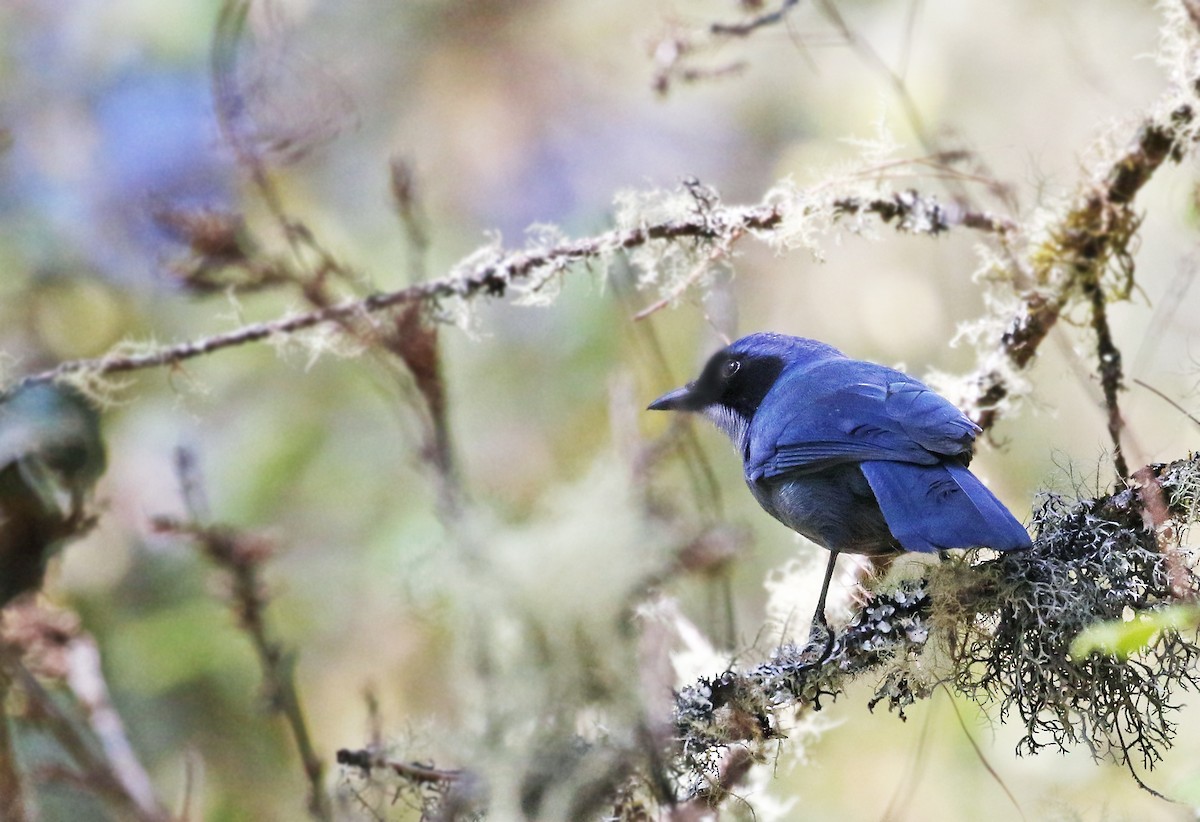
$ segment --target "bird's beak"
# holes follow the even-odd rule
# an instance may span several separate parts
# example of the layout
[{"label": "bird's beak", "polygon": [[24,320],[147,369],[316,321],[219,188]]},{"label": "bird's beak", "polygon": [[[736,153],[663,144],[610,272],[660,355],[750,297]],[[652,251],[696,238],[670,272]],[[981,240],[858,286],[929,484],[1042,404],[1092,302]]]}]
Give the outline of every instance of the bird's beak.
[{"label": "bird's beak", "polygon": [[690,403],[693,384],[689,384],[664,394],[649,405],[647,410],[691,410]]}]

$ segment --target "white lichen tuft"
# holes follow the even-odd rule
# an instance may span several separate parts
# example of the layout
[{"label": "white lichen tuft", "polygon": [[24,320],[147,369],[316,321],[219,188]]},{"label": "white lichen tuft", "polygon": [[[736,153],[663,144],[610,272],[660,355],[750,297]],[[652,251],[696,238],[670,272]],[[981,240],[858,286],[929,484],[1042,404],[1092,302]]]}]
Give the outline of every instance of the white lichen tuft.
[{"label": "white lichen tuft", "polygon": [[1159,0],[1158,8],[1164,20],[1155,57],[1181,95],[1190,98],[1194,96],[1194,83],[1200,75],[1200,33],[1188,10],[1188,4],[1174,0]]},{"label": "white lichen tuft", "polygon": [[696,184],[693,188],[674,191],[622,191],[615,198],[615,220],[618,233],[644,229],[653,225],[702,220],[713,236],[648,240],[629,249],[625,256],[635,275],[635,286],[640,289],[656,289],[662,300],[672,305],[691,292],[708,293],[717,281],[720,260],[729,253],[735,233],[734,227],[738,222],[733,211],[722,204],[715,190]]},{"label": "white lichen tuft", "polygon": [[780,566],[770,571],[766,577],[763,584],[768,596],[765,610],[764,639],[774,645],[782,645],[790,641],[803,643],[807,638],[810,626],[809,620],[814,611],[822,578],[823,563],[815,550],[805,552],[800,556],[792,556]]},{"label": "white lichen tuft", "polygon": [[772,247],[778,254],[800,250],[807,251],[818,263],[824,260],[821,242],[827,236],[835,215],[830,200],[817,198],[811,191],[800,187],[789,177],[778,182],[764,195],[763,204],[774,207],[780,211],[782,218],[779,225],[769,233],[759,232],[757,236]]},{"label": "white lichen tuft", "polygon": [[886,114],[887,101],[880,99],[880,113],[873,122],[874,134],[866,138],[850,136],[842,139],[843,143],[856,147],[861,153],[860,162],[869,167],[878,167],[895,162],[905,148],[897,139],[889,125]]},{"label": "white lichen tuft", "polygon": [[[548,307],[556,301],[561,292],[564,274],[572,263],[565,257],[560,255],[530,271],[526,277],[514,281],[509,288],[515,305],[530,307]],[[528,227],[527,232],[525,252],[535,257],[542,256],[551,249],[565,245],[568,239],[564,232],[556,225],[539,223]]]},{"label": "white lichen tuft", "polygon": [[[128,401],[119,398],[133,385],[133,378],[101,374],[96,369],[83,368],[63,375],[58,381],[75,389],[102,409],[118,407]],[[204,390],[195,380],[189,380],[184,384],[194,386],[198,394]],[[125,343],[119,343],[114,349],[122,347]]]},{"label": "white lichen tuft", "polygon": [[459,613],[457,703],[473,707],[464,718],[466,738],[460,740],[465,766],[482,775],[489,789],[489,818],[523,818],[531,784],[546,786],[538,818],[569,818],[568,810],[613,751],[637,751],[644,712],[632,607],[648,583],[670,566],[667,536],[644,518],[624,465],[604,457],[581,479],[548,495],[528,523],[514,527],[492,522],[487,527],[487,551],[481,555],[450,559],[443,578]]},{"label": "white lichen tuft", "polygon": [[638,606],[637,615],[642,624],[657,624],[674,640],[669,655],[674,677],[673,685],[680,687],[694,682],[701,677],[729,666],[729,655],[718,652],[709,639],[693,622],[684,615],[677,601],[667,596],[659,596]]},{"label": "white lichen tuft", "polygon": [[283,361],[290,361],[296,358],[304,359],[304,370],[311,370],[323,357],[330,356],[340,359],[349,359],[361,356],[365,351],[367,346],[364,342],[335,323],[323,323],[301,331],[284,334],[272,334],[265,341]]}]

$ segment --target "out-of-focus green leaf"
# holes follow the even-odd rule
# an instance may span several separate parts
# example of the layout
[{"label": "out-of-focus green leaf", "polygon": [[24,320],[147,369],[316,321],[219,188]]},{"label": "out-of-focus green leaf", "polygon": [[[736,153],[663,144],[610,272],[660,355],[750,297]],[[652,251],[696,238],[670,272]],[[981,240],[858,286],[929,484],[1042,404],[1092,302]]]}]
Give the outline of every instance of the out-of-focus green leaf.
[{"label": "out-of-focus green leaf", "polygon": [[108,654],[113,665],[138,669],[137,688],[148,694],[158,694],[209,677],[225,678],[238,669],[246,671],[245,689],[252,688],[254,672],[252,655],[247,648],[236,640],[228,616],[216,602],[195,600],[126,624],[114,635]]},{"label": "out-of-focus green leaf", "polygon": [[1177,605],[1154,612],[1139,614],[1131,621],[1107,621],[1094,624],[1079,633],[1072,642],[1071,653],[1074,658],[1082,658],[1096,651],[1124,658],[1149,646],[1159,631],[1193,629],[1200,625],[1200,605]]}]

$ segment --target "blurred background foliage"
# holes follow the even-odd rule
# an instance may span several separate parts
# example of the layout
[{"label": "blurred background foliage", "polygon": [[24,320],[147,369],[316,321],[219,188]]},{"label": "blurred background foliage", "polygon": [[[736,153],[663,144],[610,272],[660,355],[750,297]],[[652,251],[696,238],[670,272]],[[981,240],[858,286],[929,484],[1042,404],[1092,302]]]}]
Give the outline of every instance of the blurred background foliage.
[{"label": "blurred background foliage", "polygon": [[[250,25],[258,41],[245,104],[286,206],[345,264],[381,289],[444,273],[495,233],[518,247],[530,225],[549,222],[576,236],[605,230],[619,189],[672,188],[693,175],[733,202],[754,202],[781,177],[811,185],[888,133],[907,157],[924,153],[888,81],[805,3],[788,20],[702,58],[739,71],[655,93],[656,58],[681,34],[742,13],[733,0],[630,2],[276,0],[253,7]],[[378,693],[384,729],[421,759],[437,719],[468,712],[445,686],[457,621],[438,573],[447,538],[435,512],[435,493],[417,455],[420,429],[384,372],[371,362],[258,345],[126,378],[104,415],[109,454],[98,527],[52,567],[47,596],[78,611],[100,645],[114,698],[163,797],[176,803],[191,778],[204,819],[284,820],[303,814],[304,781],[284,729],[264,711],[254,655],[214,593],[212,572],[189,545],[150,533],[149,517],[184,513],[171,455],[182,444],[200,456],[215,519],[272,534],[282,547],[268,568],[275,630],[300,653],[298,677],[321,755],[368,739],[365,686]],[[197,299],[170,272],[183,247],[153,214],[164,205],[231,209],[262,225],[263,208],[220,138],[211,97],[210,53],[217,0],[13,0],[0,6],[0,367],[9,377],[105,351],[122,339],[177,341],[301,308],[294,293]],[[925,373],[971,369],[972,350],[949,345],[959,325],[982,314],[975,236],[903,237],[879,227],[876,242],[844,230],[823,239],[823,261],[743,243],[734,269],[704,304],[690,300],[649,320],[670,366],[656,369],[631,315],[652,300],[594,273],[572,272],[551,307],[478,304],[473,334],[442,330],[451,422],[469,495],[488,522],[483,542],[510,551],[524,539],[571,543],[626,510],[593,495],[572,528],[537,528],[548,501],[588,478],[614,452],[613,385],[629,378],[638,404],[687,379],[723,332],[767,329],[825,339],[853,355]],[[1162,21],[1153,3],[939,0],[839,3],[844,18],[902,77],[931,135],[974,152],[978,174],[1004,183],[1016,219],[1071,193],[1096,160],[1096,137],[1120,140],[1166,82],[1152,58]],[[945,693],[910,710],[908,722],[868,713],[855,691],[822,713],[832,726],[749,800],[794,801],[791,819],[1012,819],[1015,811],[974,751]],[[977,458],[981,474],[1021,518],[1039,489],[1091,493],[1111,482],[1104,410],[1084,334],[1064,327],[1040,353],[1031,401],[1004,420]],[[1110,314],[1129,373],[1193,409],[1197,388],[1196,189],[1191,165],[1159,174],[1138,199],[1146,215],[1136,256],[1138,290]],[[1141,793],[1123,771],[1093,763],[1086,750],[1024,759],[1012,755],[1016,736],[960,703],[967,728],[1029,818],[1183,819],[1190,813]],[[742,487],[738,463],[718,434],[700,433],[722,487],[722,516],[753,531],[753,548],[718,579],[681,579],[671,589],[692,619],[720,642],[731,637],[721,600],[732,602],[732,652],[760,639],[768,572],[807,548],[762,514]],[[1130,465],[1180,457],[1200,443],[1195,429],[1161,399],[1133,384],[1125,397]],[[1148,780],[1168,795],[1200,805],[1200,713],[1184,711],[1178,746]],[[396,155],[412,164],[428,249],[415,251],[396,217],[387,164]],[[42,792],[43,819],[105,819],[94,805],[62,785]],[[579,585],[607,561],[593,534],[592,547],[553,570]],[[27,739],[28,756],[44,755],[45,740]],[[666,421],[637,418],[649,435]]]}]

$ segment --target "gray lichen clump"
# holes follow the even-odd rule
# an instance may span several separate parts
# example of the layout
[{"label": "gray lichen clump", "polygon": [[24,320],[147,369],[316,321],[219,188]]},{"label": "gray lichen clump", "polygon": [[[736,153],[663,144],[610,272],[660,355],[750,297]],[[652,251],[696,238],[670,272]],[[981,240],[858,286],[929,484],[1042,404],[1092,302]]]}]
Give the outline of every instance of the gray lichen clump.
[{"label": "gray lichen clump", "polygon": [[[1200,587],[1178,535],[1197,518],[1200,457],[1194,456],[1167,466],[1154,466],[1149,478],[1164,501],[1166,521],[1149,520],[1141,488],[1127,488],[1093,499],[1069,501],[1058,495],[1046,494],[1033,516],[1034,548],[984,560],[969,554],[933,566],[924,579],[910,580],[872,594],[870,600],[836,636],[831,659],[817,668],[805,664],[820,655],[819,640],[804,648],[786,644],[761,663],[745,671],[729,671],[685,687],[678,694],[675,719],[680,748],[679,765],[686,791],[703,792],[730,746],[749,746],[778,736],[784,712],[821,708],[821,697],[836,697],[853,676],[872,673],[879,681],[871,706],[881,702],[903,715],[904,708],[944,683],[986,706],[993,706],[1000,721],[1019,720],[1026,730],[1017,750],[1034,754],[1048,745],[1061,749],[1083,742],[1096,756],[1127,764],[1135,757],[1151,767],[1171,743],[1176,728],[1172,717],[1179,691],[1200,687],[1200,647],[1195,626],[1185,631],[1164,627],[1138,652],[1125,658],[1095,651],[1080,659],[1071,657],[1071,643],[1083,629],[1098,622],[1130,620],[1195,597]],[[1163,540],[1164,527],[1173,528],[1174,540]]]},{"label": "gray lichen clump", "polygon": [[[1033,552],[1001,557],[979,568],[996,583],[995,608],[961,634],[956,653],[958,689],[980,700],[997,698],[1002,721],[1015,712],[1027,729],[1018,749],[1033,753],[1050,744],[1060,749],[1083,741],[1097,755],[1125,764],[1135,755],[1151,767],[1173,740],[1175,697],[1180,689],[1196,689],[1200,682],[1196,664],[1200,656],[1196,631],[1161,630],[1139,653],[1125,659],[1095,651],[1080,659],[1071,658],[1070,643],[1085,627],[1101,621],[1121,621],[1197,596],[1198,582],[1183,554],[1163,549],[1155,530],[1144,525],[1143,506],[1135,489],[1124,489],[1107,497],[1072,503],[1053,495],[1047,496],[1035,515],[1036,540]],[[1200,458],[1194,457],[1164,468],[1157,481],[1169,502],[1170,516],[1179,526],[1195,520]]]}]

